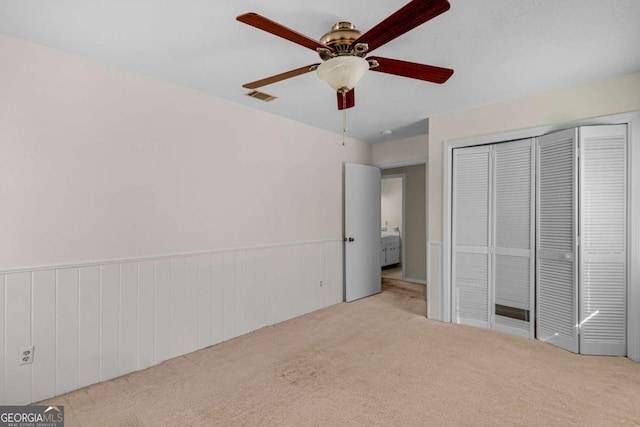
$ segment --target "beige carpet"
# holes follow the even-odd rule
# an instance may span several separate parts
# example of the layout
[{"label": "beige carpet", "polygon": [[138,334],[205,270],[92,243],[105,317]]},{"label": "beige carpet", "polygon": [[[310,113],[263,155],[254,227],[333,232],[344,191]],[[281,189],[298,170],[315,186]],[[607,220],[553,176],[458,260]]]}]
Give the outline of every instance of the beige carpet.
[{"label": "beige carpet", "polygon": [[169,361],[147,370],[73,392],[45,402],[64,405],[68,425],[134,426],[138,425],[159,426],[255,425],[262,426],[443,426],[476,425],[499,426],[535,425],[542,426],[603,426],[640,425],[640,365],[623,358],[579,356],[538,341],[523,339],[492,331],[425,320],[424,286],[386,280],[381,294],[348,304],[344,303]]}]

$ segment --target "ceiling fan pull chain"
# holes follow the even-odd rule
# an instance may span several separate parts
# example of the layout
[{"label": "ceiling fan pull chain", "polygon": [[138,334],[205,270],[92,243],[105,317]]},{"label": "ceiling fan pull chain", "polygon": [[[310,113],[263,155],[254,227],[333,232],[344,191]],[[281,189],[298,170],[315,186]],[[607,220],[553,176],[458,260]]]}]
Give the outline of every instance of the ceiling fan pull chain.
[{"label": "ceiling fan pull chain", "polygon": [[342,105],[343,107],[343,126],[342,143],[343,147],[345,144],[346,124],[346,110],[347,112],[346,105],[346,91],[342,91],[342,95],[343,101]]}]

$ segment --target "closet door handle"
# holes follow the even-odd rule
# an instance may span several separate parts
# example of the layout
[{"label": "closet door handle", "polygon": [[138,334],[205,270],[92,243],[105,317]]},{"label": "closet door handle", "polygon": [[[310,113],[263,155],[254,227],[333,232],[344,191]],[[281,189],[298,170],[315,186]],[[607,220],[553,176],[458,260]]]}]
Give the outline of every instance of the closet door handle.
[{"label": "closet door handle", "polygon": [[352,237],[345,237],[344,240],[346,242],[353,242],[356,240]]}]

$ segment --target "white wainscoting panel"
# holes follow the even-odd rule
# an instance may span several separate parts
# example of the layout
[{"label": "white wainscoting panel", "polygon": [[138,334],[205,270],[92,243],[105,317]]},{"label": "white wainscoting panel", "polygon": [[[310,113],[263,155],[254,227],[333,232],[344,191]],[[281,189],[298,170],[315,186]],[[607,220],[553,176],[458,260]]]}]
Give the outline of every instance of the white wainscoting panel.
[{"label": "white wainscoting panel", "polygon": [[31,400],[32,365],[18,365],[20,347],[28,346],[31,342],[31,272],[21,272],[6,275],[5,282],[5,377],[4,383],[7,402],[18,402],[25,403]]},{"label": "white wainscoting panel", "polygon": [[185,257],[171,259],[170,266],[170,326],[169,330],[170,350],[170,358],[176,357],[186,353],[185,348],[185,337],[186,297],[185,274]]},{"label": "white wainscoting panel", "polygon": [[[0,318],[0,388],[0,402],[7,402],[5,390],[6,386],[5,369],[5,354],[6,350],[5,343],[5,317],[3,314]],[[0,308],[6,310],[5,297],[5,275],[0,274]]]},{"label": "white wainscoting panel", "polygon": [[222,264],[214,280],[220,282],[222,287],[222,292],[220,296],[223,302],[223,317],[221,327],[223,331],[223,340],[232,339],[235,335],[235,313],[236,309],[235,305],[236,293],[236,253],[224,253],[222,259]]},{"label": "white wainscoting panel", "polygon": [[119,375],[123,375],[137,370],[137,328],[130,326],[137,324],[138,274],[138,262],[129,262],[120,264],[119,321],[119,339],[118,343],[119,357]]},{"label": "white wainscoting panel", "polygon": [[443,321],[442,315],[443,311],[442,302],[442,266],[443,242],[437,242],[429,241],[427,247],[427,271],[428,275],[427,286],[427,317],[431,319]]},{"label": "white wainscoting panel", "polygon": [[119,376],[119,317],[120,307],[119,303],[120,281],[120,264],[101,265],[101,272],[100,276],[101,286],[100,329],[100,351],[101,365],[100,380],[105,381]]},{"label": "white wainscoting panel", "polygon": [[[0,272],[0,305],[4,314],[0,318],[0,405],[32,403],[101,381],[105,381],[235,337],[343,301],[342,240],[336,240],[144,258],[33,268]],[[19,348],[35,345],[33,364],[19,365]]]},{"label": "white wainscoting panel", "polygon": [[189,353],[199,349],[199,305],[198,301],[199,295],[199,258],[197,255],[185,258],[185,276],[184,280],[185,286],[185,326],[184,333],[185,337],[184,348],[184,353]]},{"label": "white wainscoting panel", "polygon": [[197,348],[204,348],[212,343],[212,309],[213,303],[212,280],[212,256],[208,254],[197,256],[198,267],[197,282],[197,328],[198,332],[197,341]]},{"label": "white wainscoting panel", "polygon": [[155,285],[154,294],[154,359],[154,364],[159,363],[170,358],[170,346],[169,333],[171,322],[170,314],[171,300],[171,258],[160,259],[155,261],[154,281]]},{"label": "white wainscoting panel", "polygon": [[155,261],[150,260],[138,262],[138,293],[137,326],[138,335],[137,348],[137,369],[144,369],[153,365],[155,360],[155,320],[154,316],[155,288]]},{"label": "white wainscoting panel", "polygon": [[37,401],[56,394],[56,369],[51,369],[56,363],[56,323],[50,320],[56,318],[56,272],[52,270],[34,272],[32,278],[32,336],[33,342],[38,342],[38,351],[34,358],[32,366],[32,400]]},{"label": "white wainscoting panel", "polygon": [[56,394],[62,394],[78,388],[79,340],[79,268],[64,268],[57,271],[56,305],[55,314],[56,336]]},{"label": "white wainscoting panel", "polygon": [[225,283],[222,276],[225,254],[223,253],[215,253],[211,255],[212,259],[211,265],[212,283],[211,281],[212,297],[211,305],[212,309],[211,316],[211,342],[212,344],[221,342],[225,340],[224,327],[225,310],[224,309],[225,304],[224,297]]},{"label": "white wainscoting panel", "polygon": [[[78,375],[79,387],[83,387],[100,381],[100,295],[100,266],[88,266],[79,268],[79,364]],[[34,401],[40,400],[34,396]]]}]

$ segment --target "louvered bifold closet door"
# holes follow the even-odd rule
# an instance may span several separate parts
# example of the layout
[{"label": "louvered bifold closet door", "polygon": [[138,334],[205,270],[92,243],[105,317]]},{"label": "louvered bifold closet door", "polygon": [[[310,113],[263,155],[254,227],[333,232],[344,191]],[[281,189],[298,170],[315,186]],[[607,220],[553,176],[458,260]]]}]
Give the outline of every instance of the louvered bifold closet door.
[{"label": "louvered bifold closet door", "polygon": [[580,352],[584,354],[613,355],[626,355],[626,234],[627,186],[626,124],[609,126],[593,126],[580,128],[580,193],[581,197],[580,218],[581,255],[580,260],[581,281],[580,316]]},{"label": "louvered bifold closet door", "polygon": [[535,195],[533,162],[534,156],[533,139],[526,140],[495,144],[494,149],[494,186],[493,247],[492,264],[494,285],[493,328],[533,339],[534,287],[534,211]]},{"label": "louvered bifold closet door", "polygon": [[491,169],[490,146],[455,149],[453,155],[453,176],[452,273],[453,305],[452,310],[454,322],[484,327],[490,327],[490,272],[489,268],[490,210],[490,183]]},{"label": "louvered bifold closet door", "polygon": [[537,338],[541,340],[561,347],[573,352],[578,352],[577,265],[576,261],[577,249],[577,150],[577,129],[570,129],[539,137],[537,141],[537,229]]}]

